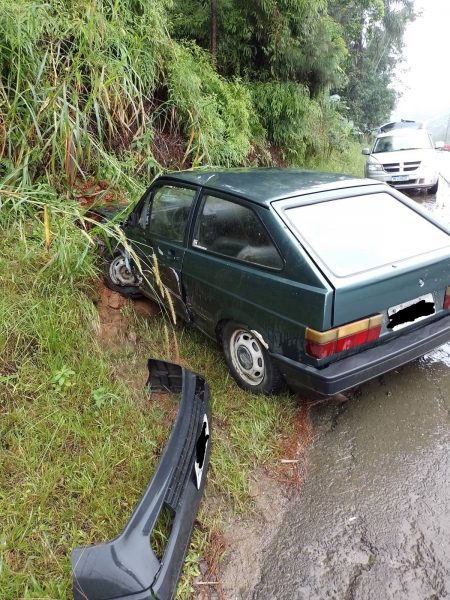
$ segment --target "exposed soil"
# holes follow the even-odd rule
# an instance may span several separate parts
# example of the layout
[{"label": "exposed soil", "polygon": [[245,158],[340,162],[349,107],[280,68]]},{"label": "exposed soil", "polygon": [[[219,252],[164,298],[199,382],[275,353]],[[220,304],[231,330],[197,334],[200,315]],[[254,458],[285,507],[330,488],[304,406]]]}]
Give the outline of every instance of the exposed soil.
[{"label": "exposed soil", "polygon": [[[307,466],[306,451],[315,438],[310,417],[310,409],[318,402],[300,399],[292,433],[282,441],[282,459],[275,464],[258,470],[251,487],[251,493],[255,508],[246,518],[238,518],[230,514],[223,529],[219,554],[217,550],[217,544],[211,544],[202,574],[196,583],[196,600],[249,600],[261,576],[261,566],[265,550],[280,526],[290,502],[297,493],[306,475]],[[211,504],[217,504],[214,500],[209,499]],[[211,568],[211,564],[218,565]]]},{"label": "exposed soil", "polygon": [[273,474],[260,470],[252,487],[252,494],[255,505],[255,512],[246,519],[238,519],[231,517],[224,530],[226,548],[221,565],[220,574],[224,600],[245,600],[251,598],[252,591],[260,579],[260,568],[264,549],[280,526],[289,498],[289,487],[285,484],[281,484],[274,479]]},{"label": "exposed soil", "polygon": [[268,144],[267,146],[259,146],[255,144],[252,148],[246,160],[246,164],[255,166],[256,165],[264,167],[265,166],[285,167],[287,163],[283,157],[282,148]]},{"label": "exposed soil", "polygon": [[73,194],[81,206],[86,207],[101,203],[111,204],[126,205],[127,201],[126,197],[123,191],[117,188],[111,186],[110,182],[102,180],[97,181],[93,179],[89,179],[85,181],[75,181],[73,188]]},{"label": "exposed soil", "polygon": [[183,168],[188,169],[191,165],[191,157],[187,156],[184,165],[183,161],[186,150],[186,142],[180,133],[176,131],[162,131],[155,129],[152,149],[154,157],[161,166],[167,169],[176,169]]},{"label": "exposed soil", "polygon": [[146,299],[132,300],[125,298],[118,293],[111,290],[106,287],[100,280],[97,285],[98,296],[95,302],[98,313],[99,321],[95,325],[96,332],[99,338],[105,341],[114,341],[119,335],[126,336],[132,344],[137,342],[136,336],[135,332],[130,329],[129,322],[129,317],[126,313],[127,309],[133,309],[138,316],[150,318],[160,313],[160,309],[158,305],[150,300]]}]

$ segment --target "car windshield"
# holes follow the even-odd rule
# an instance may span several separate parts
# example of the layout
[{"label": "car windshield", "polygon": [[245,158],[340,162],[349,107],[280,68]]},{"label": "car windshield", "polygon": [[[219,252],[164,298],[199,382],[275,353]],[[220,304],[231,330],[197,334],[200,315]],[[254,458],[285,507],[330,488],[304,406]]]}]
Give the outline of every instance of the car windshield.
[{"label": "car windshield", "polygon": [[322,202],[285,209],[285,214],[298,234],[301,242],[306,244],[336,277],[346,277],[386,265],[391,265],[406,259],[450,246],[450,236],[411,208],[387,193],[377,193]]},{"label": "car windshield", "polygon": [[429,135],[425,131],[417,130],[418,131],[412,130],[404,134],[398,134],[377,138],[372,153],[391,152],[403,150],[418,149],[428,149],[433,148]]}]

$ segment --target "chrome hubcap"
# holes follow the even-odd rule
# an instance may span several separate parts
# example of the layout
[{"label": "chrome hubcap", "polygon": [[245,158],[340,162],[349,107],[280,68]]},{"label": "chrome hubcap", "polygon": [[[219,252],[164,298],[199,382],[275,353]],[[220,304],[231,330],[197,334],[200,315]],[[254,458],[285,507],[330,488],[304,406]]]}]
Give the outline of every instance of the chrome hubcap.
[{"label": "chrome hubcap", "polygon": [[115,285],[124,286],[138,286],[139,282],[133,273],[128,269],[125,258],[122,256],[118,256],[110,263],[109,270],[110,277]]},{"label": "chrome hubcap", "polygon": [[246,383],[254,386],[258,385],[263,381],[265,374],[265,365],[263,351],[257,339],[247,330],[240,329],[232,333],[230,344],[231,357],[233,365],[241,377]]}]

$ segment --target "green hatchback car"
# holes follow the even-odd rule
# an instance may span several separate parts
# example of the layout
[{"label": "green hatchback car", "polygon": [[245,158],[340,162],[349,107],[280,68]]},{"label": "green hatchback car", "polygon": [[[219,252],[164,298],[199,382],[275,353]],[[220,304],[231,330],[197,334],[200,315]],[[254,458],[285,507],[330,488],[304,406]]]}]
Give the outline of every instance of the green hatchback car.
[{"label": "green hatchback car", "polygon": [[[141,294],[161,300],[156,279],[160,278],[178,316],[221,344],[228,367],[240,386],[255,393],[277,393],[286,384],[293,389],[309,389],[324,395],[336,394],[386,372],[420,356],[450,340],[450,231],[400,192],[380,182],[327,173],[285,169],[240,169],[178,172],[157,178],[134,208],[122,227],[136,256],[119,247],[106,266],[107,285],[129,297]],[[143,273],[135,266],[138,261]]]}]

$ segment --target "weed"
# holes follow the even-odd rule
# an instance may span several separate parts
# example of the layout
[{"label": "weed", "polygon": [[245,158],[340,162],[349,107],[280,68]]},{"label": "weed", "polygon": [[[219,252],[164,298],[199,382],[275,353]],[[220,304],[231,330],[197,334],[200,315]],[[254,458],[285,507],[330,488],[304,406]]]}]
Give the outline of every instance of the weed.
[{"label": "weed", "polygon": [[106,387],[102,386],[92,391],[92,398],[94,402],[95,408],[100,409],[106,405],[111,405],[115,402],[119,400],[118,396],[110,391],[107,390]]},{"label": "weed", "polygon": [[52,382],[56,388],[69,387],[73,385],[73,376],[75,375],[75,371],[71,370],[65,364],[53,375]]}]

